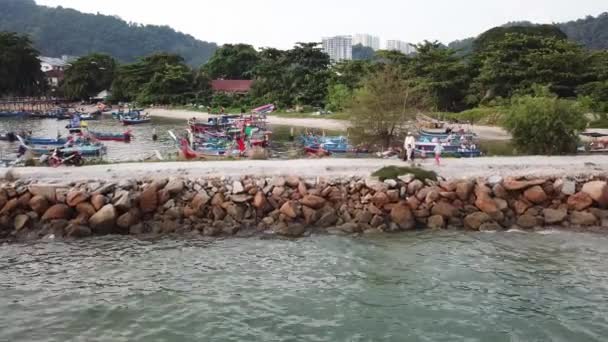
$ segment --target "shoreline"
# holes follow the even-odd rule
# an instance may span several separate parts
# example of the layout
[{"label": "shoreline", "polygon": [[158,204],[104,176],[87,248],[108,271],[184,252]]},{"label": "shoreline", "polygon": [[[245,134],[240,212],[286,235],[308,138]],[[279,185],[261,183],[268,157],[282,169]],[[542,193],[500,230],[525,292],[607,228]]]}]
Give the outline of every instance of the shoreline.
[{"label": "shoreline", "polygon": [[[270,115],[267,118],[268,123],[272,125],[279,125],[299,127],[319,129],[324,129],[338,131],[346,131],[350,125],[348,121],[344,120],[329,119],[321,117],[317,118],[290,118]],[[145,111],[149,113],[152,117],[168,118],[186,120],[195,117],[205,120],[211,116],[207,113],[178,109],[147,108]],[[483,140],[511,140],[510,134],[500,127],[494,126],[472,125],[467,125],[473,132],[477,133],[479,138]]]}]

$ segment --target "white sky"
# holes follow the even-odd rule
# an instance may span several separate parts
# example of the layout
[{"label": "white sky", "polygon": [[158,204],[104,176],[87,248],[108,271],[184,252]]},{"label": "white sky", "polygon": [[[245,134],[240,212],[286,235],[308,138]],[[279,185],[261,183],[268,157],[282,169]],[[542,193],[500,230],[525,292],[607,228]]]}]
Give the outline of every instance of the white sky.
[{"label": "white sky", "polygon": [[397,39],[415,43],[424,40],[439,40],[446,43],[455,40],[477,35],[490,28],[512,21],[528,20],[539,23],[561,22],[599,14],[608,10],[608,0],[377,0],[170,0],[36,0],[37,4],[73,8],[84,12],[117,15],[126,20],[145,24],[168,25],[179,31],[190,34],[199,39],[220,43],[248,43],[258,47],[290,48],[297,41],[320,41],[323,36],[363,33],[378,35],[383,42],[389,39]]}]

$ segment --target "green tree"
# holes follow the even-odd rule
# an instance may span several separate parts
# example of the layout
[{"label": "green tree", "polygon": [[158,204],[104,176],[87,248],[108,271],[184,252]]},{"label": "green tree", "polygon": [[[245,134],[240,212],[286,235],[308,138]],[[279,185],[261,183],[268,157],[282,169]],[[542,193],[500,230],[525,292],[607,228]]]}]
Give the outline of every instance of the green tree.
[{"label": "green tree", "polygon": [[375,52],[373,48],[364,46],[360,44],[357,44],[352,46],[352,56],[353,60],[371,60],[375,57]]},{"label": "green tree", "polygon": [[373,70],[374,66],[370,61],[356,60],[351,61],[343,61],[332,66],[331,69],[330,85],[341,84],[347,87],[351,91],[360,87],[362,83]]},{"label": "green tree", "polygon": [[39,52],[33,48],[29,37],[10,32],[0,32],[0,95],[28,96],[39,94],[45,85],[44,76],[40,68],[40,62],[38,59]]},{"label": "green tree", "polygon": [[411,59],[408,70],[410,75],[418,79],[422,86],[425,87],[434,99],[434,103],[437,109],[441,111],[447,111],[462,110],[464,106],[464,99],[470,82],[467,66],[462,58],[457,57],[455,51],[445,47],[437,41],[433,42],[426,41],[422,44],[417,45],[417,53]]},{"label": "green tree", "polygon": [[378,143],[386,147],[390,146],[395,136],[399,134],[408,122],[415,120],[417,113],[428,109],[429,98],[425,91],[416,86],[416,82],[406,78],[397,65],[386,65],[368,78],[364,83],[362,88],[356,91],[352,102],[349,107],[352,129],[355,140],[366,143]]},{"label": "green tree", "polygon": [[274,49],[265,49],[260,52],[260,62],[254,70],[255,78],[252,95],[259,102],[274,103],[280,106],[308,105],[313,106],[324,106],[327,95],[330,74],[329,69],[330,61],[329,56],[320,49],[318,43],[298,43],[294,48],[286,51]]},{"label": "green tree", "polygon": [[143,104],[154,103],[160,103],[165,104],[172,103],[181,104],[195,99],[194,82],[195,78],[193,73],[180,56],[164,53],[160,53],[154,55],[148,56],[135,63],[120,66],[117,71],[116,76],[112,85],[112,95],[115,100],[128,101],[139,101]]},{"label": "green tree", "polygon": [[518,35],[539,37],[546,38],[553,38],[559,40],[564,40],[569,37],[557,27],[553,25],[534,25],[530,23],[519,23],[513,23],[498,27],[493,28],[483,33],[473,41],[473,49],[478,52],[491,48],[492,45],[505,40],[510,35]]},{"label": "green tree", "polygon": [[259,60],[258,54],[253,46],[245,44],[227,44],[216,50],[212,57],[203,67],[208,75],[214,79],[251,79],[253,75],[253,71]]},{"label": "green tree", "polygon": [[329,86],[327,102],[326,106],[328,110],[333,111],[340,111],[344,109],[348,105],[352,99],[353,91],[349,89],[346,85],[340,84],[334,84]]},{"label": "green tree", "polygon": [[508,98],[517,93],[530,93],[534,84],[550,85],[552,91],[562,97],[569,97],[574,96],[576,87],[580,84],[586,68],[585,62],[586,56],[582,48],[575,43],[562,39],[517,33],[507,33],[503,39],[493,41],[476,55],[479,62],[479,73],[473,82],[471,102],[483,102],[498,97]]},{"label": "green tree", "polygon": [[82,57],[73,62],[69,68],[65,71],[65,77],[62,85],[62,89],[65,96],[70,99],[88,99],[102,91],[110,89],[113,81],[116,68],[116,62],[111,56],[100,54],[94,54]]},{"label": "green tree", "polygon": [[513,135],[513,142],[520,151],[530,154],[543,154],[547,155],[571,153],[576,151],[579,133],[585,129],[587,123],[581,106],[575,101],[560,99],[555,96],[551,96],[546,93],[535,95],[529,95],[513,98],[509,114],[505,121],[505,127]]}]

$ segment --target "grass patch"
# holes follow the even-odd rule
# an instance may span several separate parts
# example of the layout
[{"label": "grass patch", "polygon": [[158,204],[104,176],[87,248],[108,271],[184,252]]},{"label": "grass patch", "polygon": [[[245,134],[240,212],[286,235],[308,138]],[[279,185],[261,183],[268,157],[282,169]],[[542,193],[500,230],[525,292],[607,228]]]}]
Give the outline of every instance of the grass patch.
[{"label": "grass patch", "polygon": [[417,180],[425,181],[427,179],[435,181],[437,180],[437,174],[434,172],[415,167],[406,167],[392,166],[388,166],[380,169],[374,172],[372,176],[377,177],[382,181],[389,179],[396,179],[400,176],[408,174],[413,174]]},{"label": "grass patch", "polygon": [[608,118],[603,118],[601,119],[595,120],[590,122],[589,124],[589,128],[608,128]]}]

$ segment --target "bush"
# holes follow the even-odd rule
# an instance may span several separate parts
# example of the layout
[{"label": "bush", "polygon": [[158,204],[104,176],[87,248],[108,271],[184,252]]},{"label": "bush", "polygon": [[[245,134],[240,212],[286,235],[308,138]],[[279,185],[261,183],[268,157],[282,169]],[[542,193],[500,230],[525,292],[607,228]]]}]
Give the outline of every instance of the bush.
[{"label": "bush", "polygon": [[400,176],[408,174],[412,174],[416,177],[414,178],[424,181],[428,179],[435,181],[437,180],[437,174],[434,172],[415,167],[404,167],[392,166],[388,166],[380,169],[374,172],[372,176],[377,177],[382,181],[389,179],[396,179]]},{"label": "bush", "polygon": [[585,129],[586,121],[582,107],[577,101],[564,100],[544,94],[539,96],[526,96],[513,98],[509,113],[505,120],[505,128],[513,135],[513,142],[519,151],[530,154],[558,154],[575,153],[577,146],[579,133]]}]

